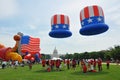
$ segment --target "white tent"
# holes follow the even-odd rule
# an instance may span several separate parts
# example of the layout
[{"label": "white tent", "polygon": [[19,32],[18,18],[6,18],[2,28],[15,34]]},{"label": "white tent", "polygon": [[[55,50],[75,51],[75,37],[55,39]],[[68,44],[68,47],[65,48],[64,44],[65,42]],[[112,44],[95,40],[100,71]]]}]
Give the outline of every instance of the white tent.
[{"label": "white tent", "polygon": [[54,57],[50,60],[61,60],[63,59],[59,58]]}]

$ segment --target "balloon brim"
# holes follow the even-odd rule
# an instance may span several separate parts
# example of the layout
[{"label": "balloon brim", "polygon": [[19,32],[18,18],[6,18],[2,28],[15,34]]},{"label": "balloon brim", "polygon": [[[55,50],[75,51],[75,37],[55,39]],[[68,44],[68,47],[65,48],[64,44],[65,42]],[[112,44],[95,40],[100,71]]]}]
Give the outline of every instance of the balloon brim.
[{"label": "balloon brim", "polygon": [[86,35],[87,36],[100,34],[107,31],[109,29],[108,25],[101,23],[103,24],[93,24],[95,25],[91,24],[93,25],[88,25],[81,28],[79,32],[81,35]]},{"label": "balloon brim", "polygon": [[49,34],[50,37],[57,38],[64,38],[69,37],[73,34],[68,30],[63,30],[65,31],[59,30],[52,30]]}]

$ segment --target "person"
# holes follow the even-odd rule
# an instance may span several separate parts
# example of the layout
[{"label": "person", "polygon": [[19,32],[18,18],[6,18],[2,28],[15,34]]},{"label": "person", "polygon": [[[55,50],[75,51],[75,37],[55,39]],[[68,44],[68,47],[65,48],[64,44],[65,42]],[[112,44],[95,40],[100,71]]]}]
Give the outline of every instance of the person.
[{"label": "person", "polygon": [[67,59],[67,69],[70,69],[70,61],[71,60]]},{"label": "person", "polygon": [[65,59],[63,60],[64,66],[65,68],[67,64],[66,65],[66,60]]},{"label": "person", "polygon": [[32,63],[29,59],[28,62],[29,70],[33,69],[32,68]]},{"label": "person", "polygon": [[24,63],[25,65],[24,61],[22,61],[21,66],[22,67],[24,67]]},{"label": "person", "polygon": [[50,60],[47,60],[46,62],[47,68],[47,72],[50,72],[51,70],[50,64]]},{"label": "person", "polygon": [[94,68],[96,71],[96,60],[95,58],[93,62]]},{"label": "person", "polygon": [[76,60],[74,58],[72,61],[72,66],[75,71],[76,65]]},{"label": "person", "polygon": [[90,71],[91,73],[94,69],[94,60],[92,58],[90,61]]},{"label": "person", "polygon": [[46,62],[47,67],[48,66],[50,66],[50,63],[48,59]]},{"label": "person", "polygon": [[18,61],[14,61],[14,68],[17,69],[18,63]]},{"label": "person", "polygon": [[50,66],[47,68],[47,72],[50,72],[51,70]]},{"label": "person", "polygon": [[80,62],[79,58],[77,61],[77,65],[79,66]]},{"label": "person", "polygon": [[89,69],[87,69],[90,73],[91,69],[91,64],[89,60],[88,63],[88,67],[87,68]]},{"label": "person", "polygon": [[81,65],[81,69],[83,72],[83,68],[85,65],[85,63],[83,59],[82,59],[80,63]]},{"label": "person", "polygon": [[119,60],[117,58],[116,63],[118,66],[119,64]]},{"label": "person", "polygon": [[45,67],[46,61],[44,58],[42,61],[42,67]]},{"label": "person", "polygon": [[99,57],[97,62],[98,64],[98,71],[102,71],[102,59],[100,58]]},{"label": "person", "polygon": [[50,62],[51,70],[53,70],[54,66],[54,60],[51,60]]},{"label": "person", "polygon": [[2,64],[2,68],[3,70],[6,66],[6,61],[3,61]]},{"label": "person", "polygon": [[86,73],[87,72],[87,68],[86,64],[83,64],[83,73]]},{"label": "person", "polygon": [[106,63],[107,69],[109,69],[110,64],[110,60],[107,60]]},{"label": "person", "polygon": [[56,70],[59,71],[60,65],[61,63],[59,59],[57,60],[56,61]]}]

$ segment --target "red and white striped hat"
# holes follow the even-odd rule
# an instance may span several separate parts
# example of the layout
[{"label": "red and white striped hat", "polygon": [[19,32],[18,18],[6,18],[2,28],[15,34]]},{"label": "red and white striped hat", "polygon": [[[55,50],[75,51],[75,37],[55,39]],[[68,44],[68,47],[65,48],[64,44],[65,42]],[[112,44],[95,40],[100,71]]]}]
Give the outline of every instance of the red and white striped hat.
[{"label": "red and white striped hat", "polygon": [[81,33],[79,34],[86,35],[94,35],[102,33],[108,30],[109,27],[104,23],[104,14],[102,8],[96,5],[91,5],[93,6],[88,6],[82,9],[80,13],[80,17],[81,27],[82,27],[79,32]]},{"label": "red and white striped hat", "polygon": [[104,17],[104,14],[102,8],[96,5],[92,6],[88,6],[81,10],[80,15],[80,21],[84,20],[84,19],[96,16],[99,16]]},{"label": "red and white striped hat", "polygon": [[69,17],[65,15],[61,14],[58,14],[54,15],[51,19],[51,25],[61,24],[65,24],[69,25]]}]

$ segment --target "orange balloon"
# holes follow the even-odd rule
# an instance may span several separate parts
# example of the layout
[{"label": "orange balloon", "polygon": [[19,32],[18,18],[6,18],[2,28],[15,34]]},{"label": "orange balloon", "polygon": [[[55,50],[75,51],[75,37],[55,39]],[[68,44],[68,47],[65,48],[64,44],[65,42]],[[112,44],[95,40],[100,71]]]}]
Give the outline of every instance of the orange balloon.
[{"label": "orange balloon", "polygon": [[0,43],[0,48],[5,48],[5,46],[1,44]]},{"label": "orange balloon", "polygon": [[5,59],[10,60],[10,53],[6,53]]},{"label": "orange balloon", "polygon": [[20,41],[20,35],[14,35],[14,40],[16,41]]}]

